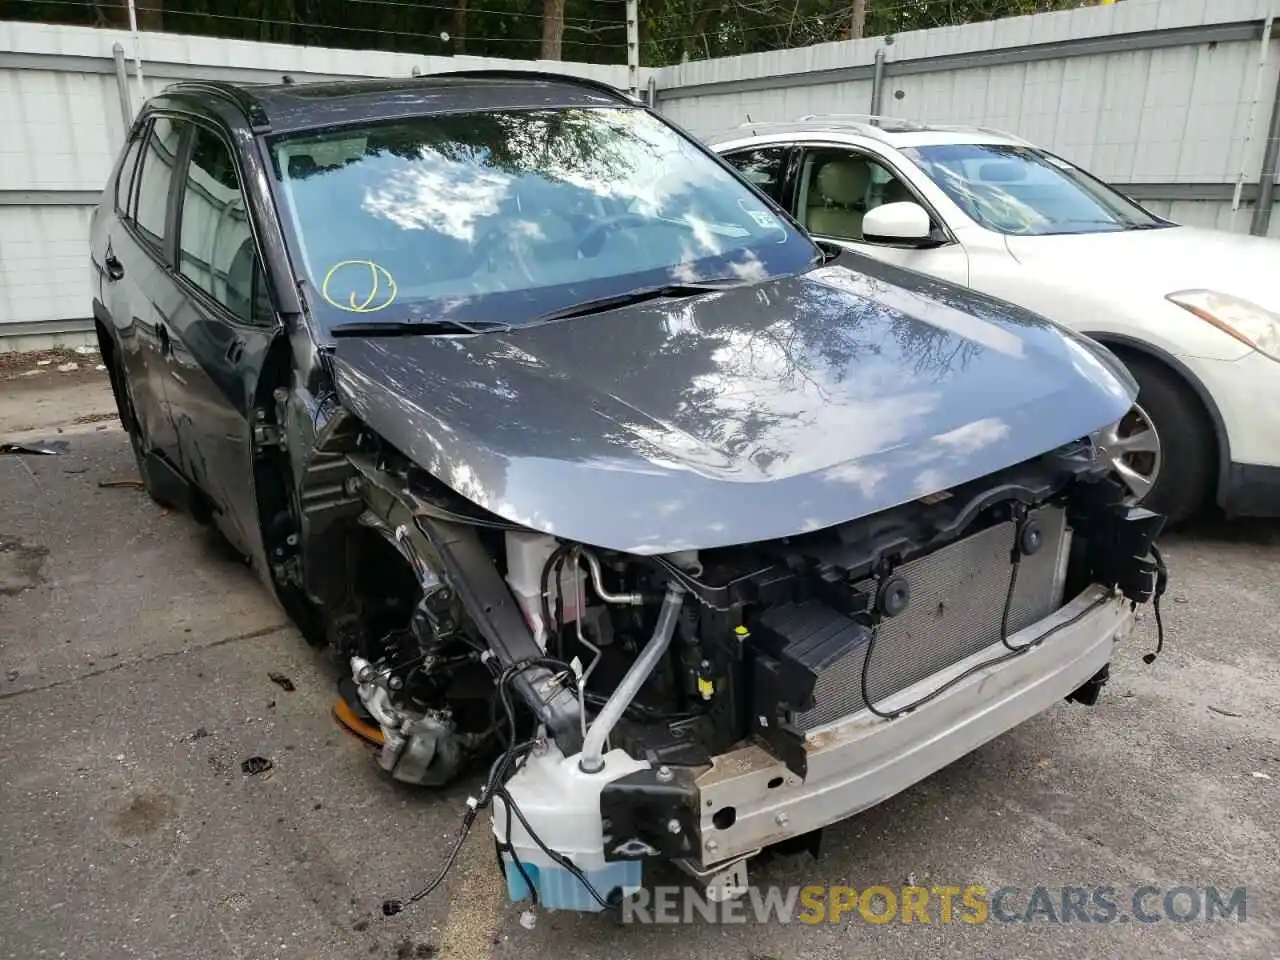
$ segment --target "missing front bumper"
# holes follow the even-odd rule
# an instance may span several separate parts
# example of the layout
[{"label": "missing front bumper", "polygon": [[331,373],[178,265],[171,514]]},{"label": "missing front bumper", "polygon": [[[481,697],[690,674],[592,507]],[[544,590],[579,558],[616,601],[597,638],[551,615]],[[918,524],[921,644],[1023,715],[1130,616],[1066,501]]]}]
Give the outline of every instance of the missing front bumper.
[{"label": "missing front bumper", "polygon": [[507,854],[502,859],[512,899],[524,899],[532,881],[544,907],[594,910],[601,900],[626,895],[639,888],[641,859],[656,856],[677,861],[689,872],[714,886],[726,877],[725,895],[732,895],[733,868],[763,848],[801,837],[880,803],[1077,691],[1110,662],[1114,645],[1130,633],[1133,618],[1129,602],[1106,587],[1093,586],[1056,612],[1009,637],[1016,646],[1046,638],[1023,654],[973,671],[974,667],[1006,651],[999,643],[885,700],[887,710],[920,698],[957,674],[974,671],[919,708],[889,722],[863,710],[806,734],[807,775],[802,779],[762,746],[750,745],[716,757],[708,769],[654,767],[614,749],[600,773],[589,773],[552,746],[537,751],[509,782],[509,791],[546,844],[566,855],[591,883],[591,891],[549,859],[519,822],[508,823],[503,802],[496,800],[492,825],[500,849],[518,852],[524,875]]},{"label": "missing front bumper", "polygon": [[[753,744],[715,758],[712,767],[695,780],[700,814],[698,863],[702,868],[822,828],[882,802],[1063,699],[1094,677],[1111,661],[1113,645],[1127,635],[1133,622],[1129,602],[1096,585],[1056,612],[1008,638],[1015,647],[1055,630],[1046,642],[1008,661],[977,671],[919,709],[892,721],[882,721],[864,710],[806,734],[807,776],[802,780],[764,748]],[[908,703],[1005,649],[999,643],[884,701],[883,710]]]}]

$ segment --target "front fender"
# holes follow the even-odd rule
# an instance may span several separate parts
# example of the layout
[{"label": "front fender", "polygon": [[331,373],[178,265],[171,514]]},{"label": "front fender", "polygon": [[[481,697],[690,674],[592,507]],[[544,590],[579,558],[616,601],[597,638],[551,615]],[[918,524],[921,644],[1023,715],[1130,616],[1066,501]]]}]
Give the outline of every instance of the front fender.
[{"label": "front fender", "polygon": [[1111,271],[1090,274],[1068,268],[1049,270],[1037,264],[1025,264],[1003,256],[995,266],[988,261],[974,272],[974,288],[1023,306],[1068,328],[1096,337],[1112,336],[1142,342],[1170,356],[1235,361],[1247,354],[1248,348],[1222,331],[1164,298],[1167,292],[1153,289],[1135,277],[1117,275]]}]

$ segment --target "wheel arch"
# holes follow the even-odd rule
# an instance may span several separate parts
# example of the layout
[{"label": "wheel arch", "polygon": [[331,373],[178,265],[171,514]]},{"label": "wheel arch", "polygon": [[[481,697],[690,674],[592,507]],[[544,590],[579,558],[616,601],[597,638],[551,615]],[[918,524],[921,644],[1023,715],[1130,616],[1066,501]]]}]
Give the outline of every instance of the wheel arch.
[{"label": "wheel arch", "polygon": [[[274,517],[293,500],[296,484],[286,448],[278,446],[276,441],[268,438],[283,436],[283,424],[279,422],[279,406],[274,398],[277,389],[290,390],[293,386],[293,357],[287,337],[277,335],[271,340],[263,357],[248,414],[247,428],[252,452],[251,482],[256,515],[253,519],[262,542],[264,567],[263,572],[270,579],[270,564],[266,557],[273,547],[270,527]],[[264,416],[265,433],[259,436],[259,413]]]},{"label": "wheel arch", "polygon": [[127,429],[131,427],[130,416],[124,398],[124,385],[119,382],[119,371],[117,367],[117,353],[121,348],[117,341],[117,332],[105,305],[95,298],[93,304],[93,315],[95,332],[102,363],[105,367],[122,426]]},{"label": "wheel arch", "polygon": [[1174,374],[1198,402],[1210,425],[1214,437],[1217,457],[1217,479],[1213,490],[1215,503],[1221,503],[1230,469],[1231,458],[1229,436],[1219,408],[1206,387],[1190,368],[1175,356],[1148,342],[1117,333],[1083,331],[1085,335],[1107,347],[1123,361],[1129,356],[1136,356],[1159,364]]},{"label": "wheel arch", "polygon": [[[333,468],[341,465],[342,457],[317,448],[321,430],[333,415],[329,405],[315,397],[308,388],[306,371],[298,362],[295,345],[283,327],[271,342],[263,358],[250,416],[250,441],[254,446],[253,488],[257,527],[262,547],[262,578],[310,644],[319,647],[329,643],[330,614],[312,590],[311,578],[315,565],[322,565],[313,542],[314,531],[306,516],[310,510],[345,506],[355,499],[343,489],[344,472]],[[346,568],[340,563],[331,563],[340,582]],[[257,425],[265,427],[264,439],[259,439]],[[358,516],[358,508],[345,511]]]}]

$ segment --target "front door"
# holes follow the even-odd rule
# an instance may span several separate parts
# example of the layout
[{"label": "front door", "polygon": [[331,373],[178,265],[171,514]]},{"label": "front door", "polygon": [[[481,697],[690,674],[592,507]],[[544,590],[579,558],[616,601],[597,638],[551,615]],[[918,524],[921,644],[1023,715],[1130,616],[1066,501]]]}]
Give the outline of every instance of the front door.
[{"label": "front door", "polygon": [[180,188],[178,250],[174,282],[177,293],[169,319],[172,339],[174,374],[172,401],[186,473],[214,503],[219,528],[244,554],[254,556],[258,539],[251,429],[262,365],[276,327],[234,154],[225,136],[204,124],[196,124]]},{"label": "front door", "polygon": [[[860,151],[845,147],[817,146],[805,148],[799,165],[795,189],[794,214],[813,236],[831,241],[871,257],[962,285],[969,285],[969,262],[963,246],[947,238],[940,245],[923,248],[915,246],[869,241],[863,236],[862,221],[866,213],[884,203],[911,201],[929,209],[906,182],[884,162]],[[945,238],[942,225],[931,214],[939,239]]]},{"label": "front door", "polygon": [[137,172],[126,181],[127,166],[122,172],[117,198],[117,217],[110,227],[104,258],[104,303],[119,334],[119,347],[136,416],[149,448],[179,467],[181,462],[169,398],[168,334],[161,304],[166,289],[170,243],[171,185],[185,125],[160,115],[141,134]]}]

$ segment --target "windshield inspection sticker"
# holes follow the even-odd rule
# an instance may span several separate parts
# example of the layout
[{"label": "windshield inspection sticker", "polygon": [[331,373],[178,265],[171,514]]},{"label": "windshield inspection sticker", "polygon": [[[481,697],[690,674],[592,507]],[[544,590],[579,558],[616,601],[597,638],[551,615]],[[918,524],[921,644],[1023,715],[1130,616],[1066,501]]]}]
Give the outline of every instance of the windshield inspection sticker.
[{"label": "windshield inspection sticker", "polygon": [[331,266],[325,275],[321,285],[321,294],[329,304],[344,311],[358,313],[373,313],[387,308],[395,301],[398,290],[395,280],[386,268],[370,260],[343,260]]},{"label": "windshield inspection sticker", "polygon": [[780,225],[776,217],[765,211],[749,210],[748,213],[758,225],[764,228],[778,228]]}]

